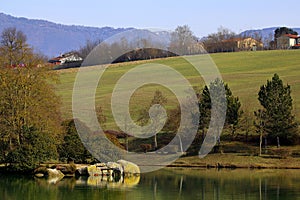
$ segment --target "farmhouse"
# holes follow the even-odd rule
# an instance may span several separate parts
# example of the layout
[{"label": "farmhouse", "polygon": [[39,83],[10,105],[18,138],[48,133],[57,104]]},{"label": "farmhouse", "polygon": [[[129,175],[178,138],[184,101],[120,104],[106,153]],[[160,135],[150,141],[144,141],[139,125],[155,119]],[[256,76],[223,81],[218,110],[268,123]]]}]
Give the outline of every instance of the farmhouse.
[{"label": "farmhouse", "polygon": [[254,51],[258,49],[262,49],[263,47],[263,43],[250,37],[246,38],[236,38],[225,40],[224,39],[221,43],[223,50],[228,51],[250,51],[248,50]]},{"label": "farmhouse", "polygon": [[283,35],[277,38],[277,49],[287,49],[296,47],[300,47],[300,36],[298,35],[286,34],[284,35]]},{"label": "farmhouse", "polygon": [[62,65],[66,63],[79,62],[83,60],[79,55],[78,53],[74,52],[71,52],[63,54],[61,56],[54,58],[51,59],[47,62],[57,65]]},{"label": "farmhouse", "polygon": [[237,39],[237,48],[240,50],[256,50],[258,47],[258,49],[262,49],[263,47],[263,43],[256,40],[250,37],[246,38],[243,38]]}]

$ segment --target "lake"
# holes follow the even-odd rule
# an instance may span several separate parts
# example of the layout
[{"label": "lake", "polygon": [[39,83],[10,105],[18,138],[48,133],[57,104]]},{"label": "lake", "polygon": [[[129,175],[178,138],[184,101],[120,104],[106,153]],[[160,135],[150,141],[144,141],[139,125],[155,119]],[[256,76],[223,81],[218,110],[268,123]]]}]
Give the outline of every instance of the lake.
[{"label": "lake", "polygon": [[81,200],[85,199],[92,200],[105,199],[118,200],[127,199],[131,200],[140,199],[146,200],[151,199],[163,200],[168,199],[204,199],[211,200],[216,199],[225,200],[230,199],[257,200],[255,199],[286,200],[300,200],[300,170],[294,170],[219,170],[211,169],[171,169],[167,168],[154,172],[143,174],[139,177],[134,177],[118,180],[107,180],[101,177],[92,177],[88,178],[80,177],[79,179],[71,178],[65,178],[61,181],[53,180],[38,179],[26,176],[0,175],[0,199],[3,200],[66,200],[64,199]]}]

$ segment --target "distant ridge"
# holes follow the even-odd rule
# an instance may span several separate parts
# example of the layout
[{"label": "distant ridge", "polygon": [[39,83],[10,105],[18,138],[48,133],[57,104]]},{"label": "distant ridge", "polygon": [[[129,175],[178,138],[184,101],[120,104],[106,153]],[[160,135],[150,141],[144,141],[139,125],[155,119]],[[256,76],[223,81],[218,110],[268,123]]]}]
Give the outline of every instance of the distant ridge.
[{"label": "distant ridge", "polygon": [[[166,46],[170,41],[171,34],[167,31],[156,31],[144,30],[133,28],[122,28],[102,27],[102,28],[73,25],[64,25],[51,22],[44,20],[29,19],[21,17],[14,17],[0,12],[0,33],[6,28],[11,27],[15,27],[19,30],[23,31],[27,36],[29,44],[34,47],[35,50],[44,54],[49,57],[53,57],[63,53],[78,49],[85,44],[87,40],[94,41],[99,39],[104,40],[116,34],[126,31],[135,31],[135,34],[146,37],[153,35],[159,36],[161,42],[163,42]],[[269,39],[273,39],[274,31],[279,27],[268,28],[253,30],[249,30],[243,31],[240,35],[254,36],[256,34],[262,35],[264,42]],[[300,34],[300,28],[289,27],[296,31]],[[129,35],[128,39],[129,41],[132,39]]]},{"label": "distant ridge", "polygon": [[27,35],[28,43],[33,46],[35,50],[44,54],[50,57],[56,56],[62,53],[68,52],[77,49],[85,44],[87,40],[95,41],[100,39],[104,40],[116,34],[120,33],[124,31],[135,30],[139,32],[139,34],[159,34],[163,36],[168,42],[169,36],[168,32],[152,32],[148,30],[142,30],[131,28],[120,28],[104,27],[100,28],[94,27],[89,27],[73,25],[64,25],[51,22],[44,20],[37,20],[29,19],[21,17],[14,17],[6,14],[0,13],[0,32],[9,27],[15,27],[19,30],[23,31]]}]

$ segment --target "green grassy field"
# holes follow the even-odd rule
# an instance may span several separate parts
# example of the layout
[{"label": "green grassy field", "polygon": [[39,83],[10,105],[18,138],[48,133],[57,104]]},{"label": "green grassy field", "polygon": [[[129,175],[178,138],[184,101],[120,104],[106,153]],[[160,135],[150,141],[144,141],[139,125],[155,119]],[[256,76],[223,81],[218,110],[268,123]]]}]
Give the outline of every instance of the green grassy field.
[{"label": "green grassy field", "polygon": [[[294,113],[300,122],[300,50],[286,50],[284,51],[268,51],[248,52],[228,53],[212,54],[211,57],[216,64],[220,71],[224,81],[228,83],[234,95],[239,97],[243,108],[247,112],[252,112],[260,107],[257,98],[257,94],[261,86],[276,73],[283,79],[284,83],[291,85],[292,91],[292,95],[294,102]],[[96,105],[102,107],[108,120],[106,125],[107,129],[112,129],[116,128],[111,115],[110,103],[111,99],[111,94],[116,83],[120,77],[131,69],[138,65],[148,63],[160,63],[172,67],[180,72],[193,86],[197,86],[203,89],[204,83],[202,79],[193,67],[182,58],[169,58],[147,61],[140,61],[136,62],[111,65],[105,72],[99,85],[96,96]],[[62,98],[62,112],[64,118],[72,118],[72,94],[73,86],[78,69],[59,70],[60,84],[56,84],[57,92]],[[149,104],[154,92],[157,88],[161,89],[168,98],[168,103],[166,107],[170,108],[174,107],[177,103],[176,97],[168,89],[160,87],[156,85],[149,85],[137,90],[132,97],[130,109],[134,119],[138,110]],[[195,55],[191,59],[201,59],[201,55]],[[93,73],[92,70],[85,73]]]}]

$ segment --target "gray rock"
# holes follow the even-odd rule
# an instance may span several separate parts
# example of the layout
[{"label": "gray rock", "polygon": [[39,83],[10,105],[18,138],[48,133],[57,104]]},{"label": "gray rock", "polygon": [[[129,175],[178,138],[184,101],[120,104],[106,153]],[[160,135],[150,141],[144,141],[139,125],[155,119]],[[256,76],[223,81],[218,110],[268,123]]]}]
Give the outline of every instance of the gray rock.
[{"label": "gray rock", "polygon": [[123,173],[123,168],[121,164],[114,162],[109,162],[106,164],[108,168],[112,169],[114,172],[117,171],[122,175]]},{"label": "gray rock", "polygon": [[97,165],[91,165],[87,167],[87,171],[89,176],[101,176],[103,174],[101,168],[96,166]]},{"label": "gray rock", "polygon": [[49,178],[57,178],[62,179],[64,176],[64,174],[60,171],[56,169],[47,169],[47,175],[45,175]]},{"label": "gray rock", "polygon": [[131,162],[123,160],[118,160],[117,163],[121,165],[123,169],[124,174],[140,174],[140,168],[138,167],[139,166]]}]

